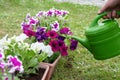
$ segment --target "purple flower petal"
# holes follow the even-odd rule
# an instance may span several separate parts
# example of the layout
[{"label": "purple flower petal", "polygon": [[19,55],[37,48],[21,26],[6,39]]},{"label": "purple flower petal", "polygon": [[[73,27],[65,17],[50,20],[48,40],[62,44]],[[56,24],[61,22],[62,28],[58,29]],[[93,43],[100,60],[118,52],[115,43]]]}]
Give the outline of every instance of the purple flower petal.
[{"label": "purple flower petal", "polygon": [[45,15],[45,11],[41,11],[35,16],[41,17]]},{"label": "purple flower petal", "polygon": [[30,36],[35,36],[36,33],[34,31],[30,30],[27,30],[27,29],[23,31],[27,36],[32,37]]},{"label": "purple flower petal", "polygon": [[75,50],[77,48],[78,42],[78,41],[72,39],[71,41],[70,50]]},{"label": "purple flower petal", "polygon": [[62,36],[58,36],[58,39],[62,41],[66,40],[64,39],[66,38]]},{"label": "purple flower petal", "polygon": [[62,11],[58,10],[55,10],[55,15],[58,16],[62,16]]},{"label": "purple flower petal", "polygon": [[55,52],[59,51],[59,45],[57,40],[52,40],[52,42],[51,40],[49,44],[52,48],[53,52]]},{"label": "purple flower petal", "polygon": [[58,35],[57,32],[53,31],[55,30],[50,30],[47,32],[47,36],[53,39],[54,37],[55,39]]},{"label": "purple flower petal", "polygon": [[36,25],[39,21],[38,20],[34,18],[30,18],[29,20],[29,24],[32,25]]},{"label": "purple flower petal", "polygon": [[6,57],[8,58],[8,65],[9,71],[10,73],[14,73],[16,71],[20,71],[20,73],[23,69],[22,63],[17,57],[17,56],[14,57],[10,55],[11,56]]},{"label": "purple flower petal", "polygon": [[0,49],[0,59],[1,61],[4,57],[4,54]]},{"label": "purple flower petal", "polygon": [[66,46],[64,46],[60,48],[61,55],[63,56],[67,56],[68,54],[67,49],[69,48]]},{"label": "purple flower petal", "polygon": [[42,42],[44,40],[48,39],[48,37],[46,33],[46,28],[42,27],[38,27],[37,29],[36,36],[37,41]]},{"label": "purple flower petal", "polygon": [[58,40],[59,49],[60,48],[61,48],[65,46],[65,45],[64,41],[60,40]]},{"label": "purple flower petal", "polygon": [[55,32],[59,31],[59,24],[56,20],[52,25],[51,23],[52,30],[57,31]]},{"label": "purple flower petal", "polygon": [[72,31],[71,33],[70,28],[65,27],[61,29],[60,32],[62,34],[72,35]]},{"label": "purple flower petal", "polygon": [[3,69],[5,68],[5,63],[1,62],[0,63],[0,68]]}]

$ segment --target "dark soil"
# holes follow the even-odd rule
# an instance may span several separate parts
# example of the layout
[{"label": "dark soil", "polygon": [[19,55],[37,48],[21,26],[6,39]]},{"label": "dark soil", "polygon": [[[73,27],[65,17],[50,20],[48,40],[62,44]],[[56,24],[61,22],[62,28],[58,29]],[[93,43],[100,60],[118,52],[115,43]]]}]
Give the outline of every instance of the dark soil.
[{"label": "dark soil", "polygon": [[29,76],[26,76],[20,77],[20,80],[41,80],[42,77],[45,71],[45,69],[39,68],[39,70],[37,74],[29,74]]}]

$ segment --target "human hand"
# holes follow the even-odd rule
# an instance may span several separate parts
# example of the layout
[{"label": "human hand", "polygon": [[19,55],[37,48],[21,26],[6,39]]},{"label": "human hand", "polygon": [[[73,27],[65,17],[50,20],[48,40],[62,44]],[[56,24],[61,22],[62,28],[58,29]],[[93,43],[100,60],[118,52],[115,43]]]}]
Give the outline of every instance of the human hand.
[{"label": "human hand", "polygon": [[115,18],[119,18],[120,16],[120,15],[116,14],[118,13],[116,12],[120,10],[120,0],[108,0],[104,6],[98,11],[98,14],[100,14],[104,12],[108,12],[108,14],[102,18],[105,18],[103,19],[110,18],[108,19]]}]

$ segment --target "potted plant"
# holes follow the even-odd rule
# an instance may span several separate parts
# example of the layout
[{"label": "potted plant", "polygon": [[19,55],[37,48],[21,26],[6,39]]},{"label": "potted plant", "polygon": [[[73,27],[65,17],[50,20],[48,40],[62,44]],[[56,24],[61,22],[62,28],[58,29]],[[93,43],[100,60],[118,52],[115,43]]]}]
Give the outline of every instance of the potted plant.
[{"label": "potted plant", "polygon": [[[29,12],[24,20],[21,24],[21,29],[22,29],[24,34],[25,34],[29,37],[28,40],[30,43],[37,42],[41,43],[41,42],[45,44],[46,45],[50,45],[51,48],[53,52],[52,56],[46,58],[41,64],[44,64],[49,65],[50,69],[46,80],[49,80],[53,71],[56,64],[60,58],[60,56],[67,56],[68,54],[68,50],[75,50],[77,46],[78,42],[75,40],[71,39],[70,35],[71,37],[73,34],[70,29],[69,26],[68,21],[67,17],[68,19],[69,12],[65,10],[61,10],[53,8],[50,9],[46,11],[39,11],[35,16],[31,16]],[[50,51],[48,50],[47,50],[48,52]]]},{"label": "potted plant", "polygon": [[[0,41],[0,50],[4,52],[5,58],[1,58],[2,60],[0,62],[8,62],[9,60],[10,59],[6,57],[9,56],[16,59],[17,61],[17,62],[16,62],[12,62],[17,64],[18,61],[19,63],[19,69],[17,68],[16,70],[16,67],[12,73],[12,80],[13,78],[14,80],[13,75],[17,76],[22,80],[22,79],[27,80],[48,80],[52,77],[51,76],[56,64],[62,55],[63,56],[67,56],[69,50],[75,50],[78,42],[75,40],[71,39],[71,37],[73,34],[68,26],[69,26],[67,19],[69,12],[65,10],[60,10],[52,8],[53,9],[51,9],[47,11],[42,11],[38,12],[35,16],[31,16],[30,14],[27,14],[26,18],[24,20],[21,25],[21,29],[23,30],[23,34],[21,34],[18,36],[14,36],[10,38],[7,37],[7,35],[2,39]],[[44,75],[47,77],[40,78],[38,74],[40,73],[40,67],[43,68],[47,67],[46,68],[46,71],[43,72],[48,73]],[[6,67],[0,67],[3,70],[5,70],[5,74],[7,73],[9,76],[9,68],[6,64]],[[20,69],[20,64],[23,67]],[[14,79],[17,80],[17,78]],[[38,78],[35,77],[37,76]],[[8,79],[7,77],[6,80]],[[14,66],[13,64],[12,66]],[[4,73],[3,71],[2,73]],[[1,66],[1,63],[0,64]],[[10,67],[11,69],[11,66]],[[34,77],[31,77],[32,76]]]},{"label": "potted plant", "polygon": [[[10,38],[9,38],[6,36],[0,40],[0,68],[1,72],[0,70],[2,80],[18,80],[18,79],[19,78],[21,80],[23,79],[30,80],[30,77],[33,80],[45,80],[46,77],[49,69],[49,66],[41,64],[39,66],[39,63],[46,59],[47,56],[51,56],[50,55],[52,52],[51,48],[48,44],[48,46],[43,44],[44,43],[40,43],[36,42],[31,44],[29,44],[23,41],[28,37],[24,34],[19,35],[21,36],[14,36]],[[49,50],[48,55],[45,49],[45,53],[43,49],[41,48],[45,47],[44,48]],[[17,78],[17,77],[14,76],[18,76],[19,77]],[[42,52],[39,51],[42,50]],[[12,75],[12,77],[9,76]]]}]

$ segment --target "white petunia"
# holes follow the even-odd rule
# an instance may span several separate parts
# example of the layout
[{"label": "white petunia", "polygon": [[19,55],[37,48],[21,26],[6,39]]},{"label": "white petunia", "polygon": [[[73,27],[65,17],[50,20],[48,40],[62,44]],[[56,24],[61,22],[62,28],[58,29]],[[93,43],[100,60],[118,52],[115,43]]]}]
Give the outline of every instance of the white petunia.
[{"label": "white petunia", "polygon": [[28,36],[22,33],[23,34],[21,34],[15,38],[17,42],[19,41],[23,42],[27,37],[28,39]]},{"label": "white petunia", "polygon": [[4,45],[6,45],[7,41],[8,34],[6,35],[1,39],[0,40],[0,48],[3,49],[8,47]]},{"label": "white petunia", "polygon": [[43,52],[43,50],[45,46],[43,43],[35,42],[37,43],[32,43],[30,49],[34,50],[35,52],[39,53],[41,49]]},{"label": "white petunia", "polygon": [[42,51],[46,53],[47,53],[48,57],[51,57],[53,54],[53,52],[50,46],[49,45],[45,46],[44,50]]}]

